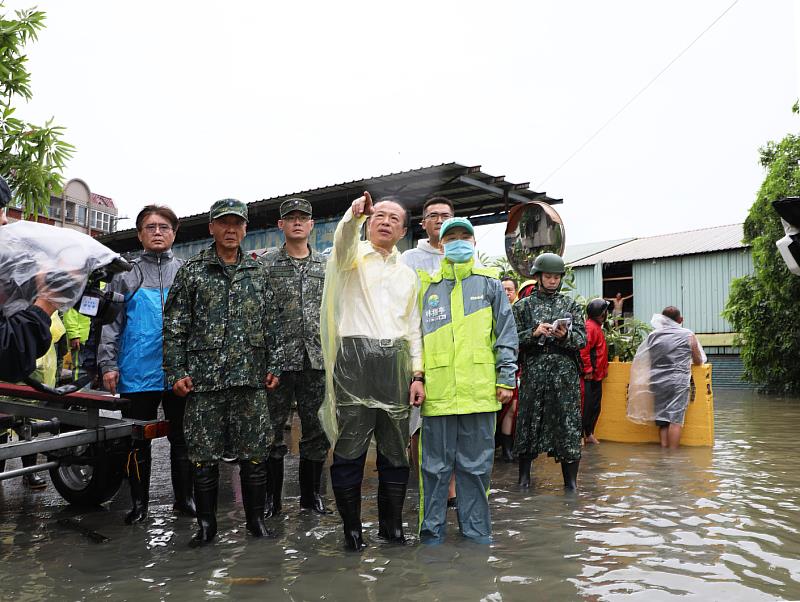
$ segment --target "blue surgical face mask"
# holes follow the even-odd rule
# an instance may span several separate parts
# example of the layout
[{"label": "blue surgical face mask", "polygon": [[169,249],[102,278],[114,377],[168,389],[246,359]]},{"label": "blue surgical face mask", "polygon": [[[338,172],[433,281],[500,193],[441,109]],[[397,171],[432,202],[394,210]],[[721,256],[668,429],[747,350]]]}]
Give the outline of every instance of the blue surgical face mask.
[{"label": "blue surgical face mask", "polygon": [[474,245],[471,241],[465,240],[455,240],[443,244],[445,258],[454,263],[464,263],[468,261],[473,257],[474,251]]}]

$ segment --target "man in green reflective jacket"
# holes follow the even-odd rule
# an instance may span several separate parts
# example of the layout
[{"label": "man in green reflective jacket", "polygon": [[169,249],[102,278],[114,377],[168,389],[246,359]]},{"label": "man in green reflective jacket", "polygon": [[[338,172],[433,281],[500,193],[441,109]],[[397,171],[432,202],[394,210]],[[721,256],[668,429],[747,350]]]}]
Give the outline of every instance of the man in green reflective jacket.
[{"label": "man in green reflective jacket", "polygon": [[516,381],[517,335],[510,304],[494,270],[474,267],[474,230],[468,219],[451,217],[442,226],[440,232],[444,253],[440,271],[433,275],[418,271],[421,281],[420,304],[423,334],[423,357],[426,382],[420,443],[420,538],[423,543],[436,544],[444,541],[448,491],[451,474],[455,472],[459,503],[457,510],[461,535],[479,543],[491,543],[491,523],[488,498],[493,461],[496,411],[511,400]]}]

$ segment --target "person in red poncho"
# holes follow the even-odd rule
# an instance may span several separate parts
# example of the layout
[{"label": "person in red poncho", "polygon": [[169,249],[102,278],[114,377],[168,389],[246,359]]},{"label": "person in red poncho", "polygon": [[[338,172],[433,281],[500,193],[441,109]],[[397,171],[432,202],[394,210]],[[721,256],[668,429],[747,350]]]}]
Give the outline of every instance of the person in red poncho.
[{"label": "person in red poncho", "polygon": [[606,341],[602,326],[606,319],[609,304],[603,299],[594,299],[588,303],[586,310],[587,316],[586,324],[587,342],[586,346],[580,350],[583,371],[584,387],[583,420],[583,435],[585,444],[595,444],[600,443],[594,435],[594,430],[601,411],[602,387],[602,380],[608,375],[608,355]]}]

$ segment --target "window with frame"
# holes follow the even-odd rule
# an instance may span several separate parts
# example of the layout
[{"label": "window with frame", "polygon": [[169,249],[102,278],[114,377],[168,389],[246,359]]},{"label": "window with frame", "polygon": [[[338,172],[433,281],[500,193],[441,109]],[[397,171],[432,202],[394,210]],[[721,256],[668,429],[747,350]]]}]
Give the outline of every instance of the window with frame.
[{"label": "window with frame", "polygon": [[86,225],[87,223],[88,208],[84,206],[77,206],[76,211],[75,222],[80,225]]},{"label": "window with frame", "polygon": [[104,232],[109,232],[111,224],[111,215],[100,211],[92,210],[91,213],[91,219],[90,226],[95,229],[100,230]]}]

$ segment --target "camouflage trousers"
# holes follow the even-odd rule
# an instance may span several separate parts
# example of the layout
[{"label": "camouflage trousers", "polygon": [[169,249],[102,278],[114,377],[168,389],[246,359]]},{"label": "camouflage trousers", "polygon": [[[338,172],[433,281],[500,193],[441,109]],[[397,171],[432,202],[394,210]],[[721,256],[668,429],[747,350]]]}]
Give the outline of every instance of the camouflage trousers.
[{"label": "camouflage trousers", "polygon": [[572,358],[556,353],[537,353],[526,354],[520,378],[518,409],[514,447],[516,455],[533,458],[542,453],[546,453],[558,462],[574,462],[581,458],[582,420],[580,409],[580,384],[578,366]]},{"label": "camouflage trousers", "polygon": [[324,397],[325,383],[325,372],[308,367],[301,371],[285,371],[281,374],[279,387],[273,392],[268,392],[269,409],[274,435],[270,456],[274,458],[283,458],[289,450],[284,442],[284,428],[290,413],[292,400],[296,400],[297,410],[301,424],[301,437],[299,445],[300,458],[320,462],[326,459],[330,444],[322,428],[318,415],[319,409]]},{"label": "camouflage trousers", "polygon": [[192,393],[187,398],[184,420],[184,431],[190,460],[195,463],[208,463],[219,462],[224,449],[243,460],[261,460],[266,458],[273,438],[268,406],[266,389],[241,386],[219,391]]}]

